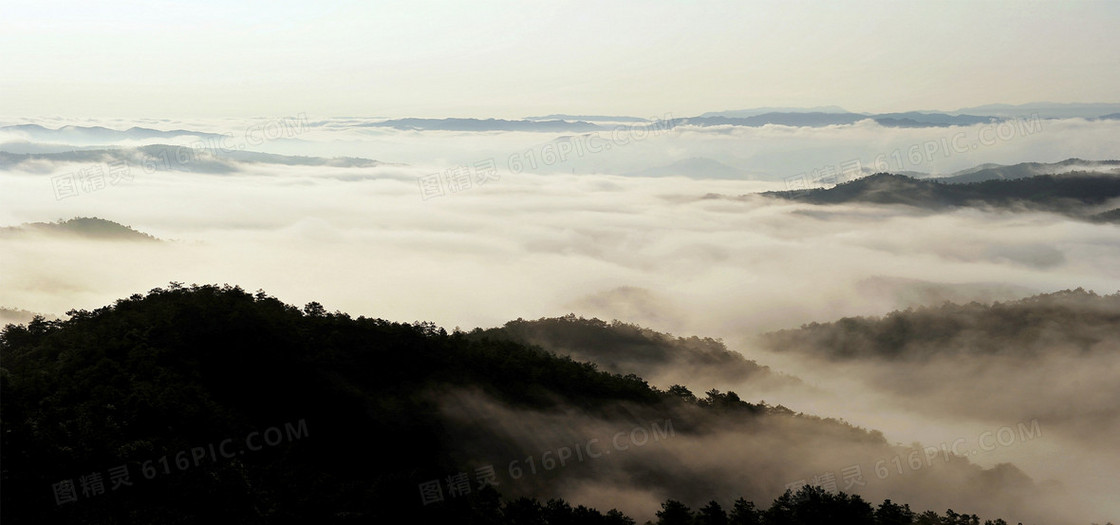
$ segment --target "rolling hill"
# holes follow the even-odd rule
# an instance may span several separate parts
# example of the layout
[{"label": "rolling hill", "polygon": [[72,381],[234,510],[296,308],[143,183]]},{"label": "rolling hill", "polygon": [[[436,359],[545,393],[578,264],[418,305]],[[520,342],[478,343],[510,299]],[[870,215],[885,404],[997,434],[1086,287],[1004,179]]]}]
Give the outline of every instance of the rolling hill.
[{"label": "rolling hill", "polygon": [[[787,491],[822,471],[862,468],[863,476],[874,476],[874,461],[910,451],[887,444],[880,433],[711,390],[699,397],[682,386],[659,391],[634,374],[621,375],[502,338],[447,332],[429,323],[405,324],[328,312],[316,302],[297,309],[259,291],[253,295],[235,287],[169,285],[92,311],[73,310],[66,321],[37,318],[26,325],[9,325],[0,335],[2,418],[2,512],[4,522],[176,522],[333,523],[409,519],[421,522],[522,523],[517,515],[551,512],[583,516],[577,523],[628,523],[621,514],[566,507],[566,500],[652,517],[660,500],[664,510],[744,497],[775,504],[750,516],[784,522],[837,503],[853,523],[875,523],[872,508],[860,497],[811,489]],[[932,508],[966,508],[1013,518],[1054,498],[1011,465],[982,469],[960,456],[947,454],[919,472],[876,481],[898,498],[919,499]]]}]

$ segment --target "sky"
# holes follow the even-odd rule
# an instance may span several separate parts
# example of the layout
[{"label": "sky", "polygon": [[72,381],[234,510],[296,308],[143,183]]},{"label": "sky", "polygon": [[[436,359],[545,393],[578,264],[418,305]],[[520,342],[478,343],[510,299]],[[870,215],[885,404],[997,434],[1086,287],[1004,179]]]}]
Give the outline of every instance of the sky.
[{"label": "sky", "polygon": [[501,1],[449,2],[306,2],[112,1],[93,3],[73,1],[4,1],[0,13],[0,117],[251,117],[305,113],[314,116],[515,118],[544,114],[693,115],[709,111],[767,106],[838,105],[852,111],[949,110],[988,103],[1069,102],[1115,102],[1120,82],[1120,40],[1113,34],[1120,18],[1118,2],[564,2]]}]

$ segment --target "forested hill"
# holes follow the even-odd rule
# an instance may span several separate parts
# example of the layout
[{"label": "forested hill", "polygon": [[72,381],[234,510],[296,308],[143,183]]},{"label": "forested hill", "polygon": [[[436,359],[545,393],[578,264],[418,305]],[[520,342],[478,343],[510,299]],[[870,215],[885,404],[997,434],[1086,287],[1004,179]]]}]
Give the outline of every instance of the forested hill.
[{"label": "forested hill", "polygon": [[151,235],[112,221],[95,217],[76,217],[70,219],[47,223],[43,222],[27,223],[12,227],[0,227],[0,236],[14,237],[40,235],[98,240],[151,241],[159,240]]},{"label": "forested hill", "polygon": [[1110,221],[1114,215],[1097,208],[1120,196],[1120,177],[1096,173],[1074,173],[1059,175],[1046,175],[1010,180],[990,180],[976,183],[952,184],[885,173],[880,173],[827,188],[791,191],[765,192],[764,196],[814,204],[868,203],[906,205],[929,210],[945,210],[968,206],[986,206],[1006,209],[1048,211],[1096,221]]},{"label": "forested hill", "polygon": [[[699,397],[682,386],[658,391],[636,375],[619,375],[510,341],[447,332],[429,323],[405,324],[328,312],[316,302],[299,309],[260,292],[252,295],[236,287],[172,285],[91,311],[71,310],[68,319],[6,326],[0,336],[0,404],[2,481],[1,521],[5,523],[312,523],[392,521],[490,523],[523,523],[521,516],[552,516],[547,523],[628,523],[622,514],[569,506],[558,498],[579,496],[607,509],[619,500],[594,488],[610,486],[615,493],[643,494],[641,501],[667,501],[662,511],[680,518],[682,506],[720,500],[730,509],[737,496],[767,502],[792,482],[818,472],[861,464],[869,477],[875,460],[902,453],[878,435],[839,421],[795,414],[788,409],[743,401],[732,392],[712,390]],[[936,508],[973,508],[992,517],[1014,511],[1016,501],[1046,501],[1030,479],[1008,464],[984,471],[961,457],[947,455],[915,476],[900,474],[886,481],[899,496],[924,497],[939,486]],[[791,523],[831,505],[854,523],[908,523],[878,520],[867,503],[855,496],[809,491],[784,496],[764,511],[737,514],[753,523]],[[720,461],[705,458],[715,443],[723,443]],[[475,485],[488,466],[494,483]],[[652,517],[657,505],[633,509]],[[895,516],[903,507],[886,506],[886,515]],[[581,453],[578,464],[569,445]]]},{"label": "forested hill", "polygon": [[708,382],[741,382],[745,380],[765,382],[775,385],[798,382],[793,378],[773,373],[770,369],[727,349],[722,341],[694,336],[688,337],[677,337],[632,324],[617,321],[607,322],[597,319],[587,319],[571,314],[563,317],[510,321],[501,327],[484,330],[476,329],[469,334],[473,338],[507,339],[528,345],[536,346],[559,355],[570,355],[573,359],[592,362],[609,372],[621,374],[636,374],[651,381],[667,386],[675,383],[694,384],[698,378]]},{"label": "forested hill", "polygon": [[951,359],[963,356],[1004,355],[1018,359],[1027,359],[1054,353],[1058,349],[1070,349],[1084,355],[1111,350],[1105,343],[1115,343],[1120,337],[1120,293],[1101,295],[1078,288],[1006,302],[957,304],[951,303],[893,312],[881,317],[851,317],[828,323],[810,323],[795,329],[772,332],[764,338],[774,351],[797,351],[833,360],[911,360]]},{"label": "forested hill", "polygon": [[1120,362],[1120,293],[1102,295],[1078,288],[1004,302],[956,304],[951,303],[896,311],[880,317],[850,317],[827,323],[813,323],[764,335],[760,342],[774,351],[796,353],[803,362],[816,361],[915,411],[935,417],[971,417],[979,419],[1038,422],[1049,433],[1092,450],[1114,451],[1120,429],[1120,385],[1114,372]]},{"label": "forested hill", "polygon": [[[184,516],[235,521],[289,516],[376,515],[381,507],[415,499],[413,472],[449,464],[432,400],[422,393],[456,385],[471,385],[511,404],[544,407],[563,401],[590,408],[621,400],[655,404],[660,396],[639,379],[594,372],[593,367],[532,351],[512,343],[474,343],[424,323],[412,325],[328,313],[313,304],[301,310],[261,294],[253,295],[236,288],[203,287],[159,289],[94,311],[71,311],[69,321],[36,320],[25,326],[9,325],[0,340],[3,369],[3,520],[38,517],[60,520],[102,519],[121,515],[152,523],[171,523]],[[136,482],[129,491],[58,506],[51,498],[51,485],[59,480],[128,463],[133,478],[141,477],[141,462],[225,438],[304,420],[309,436],[254,456]]]}]

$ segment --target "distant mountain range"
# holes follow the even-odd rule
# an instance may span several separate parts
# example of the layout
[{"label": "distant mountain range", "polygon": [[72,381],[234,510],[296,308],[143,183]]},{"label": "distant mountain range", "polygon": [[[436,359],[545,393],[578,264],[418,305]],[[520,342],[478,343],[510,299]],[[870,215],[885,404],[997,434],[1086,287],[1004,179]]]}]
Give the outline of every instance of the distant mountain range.
[{"label": "distant mountain range", "polygon": [[[893,128],[928,128],[932,126],[969,125],[1001,120],[992,116],[958,115],[919,112],[872,114],[857,113],[805,112],[801,111],[756,113],[748,109],[741,112],[724,112],[728,114],[745,114],[750,116],[728,116],[724,114],[709,114],[687,118],[668,120],[670,128],[680,125],[739,125],[754,129],[767,124],[818,127],[826,125],[846,125],[869,119]],[[355,125],[404,130],[479,131],[530,131],[579,132],[612,130],[620,123],[656,125],[651,120],[614,116],[592,116],[577,121],[574,115],[550,115],[564,120],[541,120],[537,118],[522,120],[474,119],[396,119]]]},{"label": "distant mountain range", "polygon": [[[1000,115],[964,113],[924,112],[917,111],[873,114],[847,112],[833,106],[825,107],[830,111],[815,111],[780,108],[786,111],[739,110],[705,113],[700,116],[668,119],[669,128],[684,125],[701,126],[733,126],[758,127],[769,125],[816,127],[853,124],[865,120],[872,120],[885,127],[931,127],[968,126],[1016,118],[1068,118],[1073,117],[1098,118],[1111,118],[1118,108],[1108,105],[1097,105],[1100,109],[1096,113],[1087,107],[1077,111],[1070,110],[1066,114],[1053,111],[1021,114],[1022,110],[1008,111]],[[653,120],[626,116],[584,116],[556,114],[543,117],[531,117],[521,120],[459,118],[437,119],[405,118],[357,124],[364,127],[387,127],[406,130],[571,132],[580,132],[610,130],[621,124],[637,125],[645,123],[664,127],[664,123],[655,124]]]},{"label": "distant mountain range", "polygon": [[147,128],[133,127],[124,130],[120,130],[98,126],[65,126],[55,129],[48,128],[37,124],[21,124],[0,127],[0,132],[15,132],[27,135],[29,139],[36,141],[49,141],[68,140],[83,143],[100,143],[127,140],[163,139],[187,136],[211,139],[220,139],[224,137],[219,134],[179,129],[171,130],[159,130]]},{"label": "distant mountain range", "polygon": [[946,114],[954,116],[980,115],[997,118],[1028,118],[1036,115],[1040,118],[1103,118],[1120,113],[1120,103],[1070,103],[1036,102],[1016,105],[1006,104],[992,104],[969,107],[952,110],[924,110],[901,113],[887,113],[879,114],[850,112],[838,106],[821,106],[805,108],[789,107],[768,107],[703,113],[699,117],[723,117],[740,118],[772,113],[848,113],[887,118],[893,115],[906,115],[910,114],[925,115]]},{"label": "distant mountain range", "polygon": [[[1120,103],[1082,103],[1064,104],[1043,102],[1019,105],[994,104],[949,111],[919,111],[876,113],[849,112],[838,106],[822,106],[807,108],[785,107],[767,107],[702,113],[698,116],[669,119],[671,125],[717,126],[722,125],[755,127],[773,125],[817,127],[835,125],[847,125],[869,119],[888,127],[928,127],[965,126],[1016,118],[1039,118],[1046,119],[1067,118],[1112,119],[1120,118]],[[584,132],[610,130],[619,125],[653,124],[656,119],[630,116],[551,114],[514,120],[487,118],[400,118],[370,121],[357,118],[336,119],[306,123],[311,128],[328,125],[347,127],[380,127],[404,130],[561,132]],[[7,132],[25,136],[33,142],[57,142],[75,144],[104,144],[125,140],[163,139],[186,136],[221,140],[224,135],[182,129],[164,130],[136,127],[120,130],[97,126],[64,126],[55,130],[38,124],[0,125],[0,133]]]},{"label": "distant mountain range", "polygon": [[649,122],[651,119],[629,116],[588,115],[551,114],[553,115],[524,117],[523,120],[532,121],[553,121],[557,120],[570,121],[605,122]]},{"label": "distant mountain range", "polygon": [[1113,160],[1095,161],[1072,158],[1054,163],[1025,162],[1013,165],[985,164],[956,172],[948,176],[935,178],[938,182],[957,183],[964,183],[981,182],[989,180],[1005,180],[1027,178],[1039,175],[1057,175],[1074,171],[1107,173],[1120,176],[1120,160]]},{"label": "distant mountain range", "polygon": [[850,113],[850,112],[838,106],[832,105],[803,108],[795,107],[764,107],[748,109],[730,110],[703,113],[698,117],[712,117],[745,118],[770,113]]},{"label": "distant mountain range", "polygon": [[768,125],[776,125],[814,127],[837,125],[847,125],[869,119],[887,127],[929,127],[964,126],[987,123],[1000,118],[986,116],[964,115],[950,115],[942,113],[927,113],[915,112],[874,114],[815,112],[771,112],[745,117],[736,117],[716,116],[673,119],[672,126],[683,125],[711,126],[722,125],[757,127]]},{"label": "distant mountain range", "polygon": [[[1062,161],[1050,163],[1038,162],[1027,162],[1011,165],[988,163],[957,171],[947,175],[935,175],[925,172],[908,170],[904,171],[891,171],[895,175],[902,175],[913,178],[953,184],[979,182],[990,180],[1006,180],[1032,177],[1038,175],[1060,175],[1073,172],[1096,173],[1120,176],[1120,160],[1104,160],[1100,161],[1071,158]],[[666,164],[623,173],[624,176],[641,177],[663,177],[680,176],[697,179],[746,180],[752,179],[751,172],[705,157],[690,157]],[[824,187],[828,185],[823,182],[823,177],[809,181],[810,186]],[[863,165],[862,177],[876,173],[871,167]]]},{"label": "distant mountain range", "polygon": [[1037,115],[1041,118],[1097,118],[1107,114],[1113,114],[1120,113],[1120,103],[1069,103],[1037,102],[1017,105],[1003,104],[992,104],[958,109],[951,113],[962,114],[981,114],[1004,118],[1027,117]]},{"label": "distant mountain range", "polygon": [[352,157],[341,157],[331,158],[283,155],[239,150],[224,150],[220,148],[193,148],[186,146],[156,144],[133,148],[107,149],[84,149],[61,152],[39,153],[13,153],[0,151],[0,168],[13,168],[25,163],[36,161],[71,162],[99,162],[108,163],[121,162],[149,171],[175,171],[216,174],[228,174],[239,170],[237,163],[254,163],[296,166],[317,166],[366,168],[387,165],[377,160]]},{"label": "distant mountain range", "polygon": [[493,119],[459,118],[432,119],[418,118],[404,118],[375,122],[356,124],[361,127],[386,127],[403,130],[481,131],[521,131],[544,132],[579,132],[609,129],[586,121],[548,120],[515,120]]},{"label": "distant mountain range", "polygon": [[[914,112],[901,113],[867,114],[844,112],[794,111],[757,113],[752,110],[741,110],[684,118],[668,119],[668,126],[673,127],[685,125],[702,126],[733,126],[758,127],[769,125],[816,127],[835,125],[849,125],[869,118],[887,127],[925,127],[964,126],[985,123],[1001,119],[997,117]],[[482,119],[466,118],[432,119],[408,118],[356,124],[363,127],[386,127],[405,130],[485,131],[580,132],[612,130],[618,123],[641,124],[664,126],[664,122],[656,125],[652,120],[633,117],[550,115],[556,120],[541,120],[547,117],[534,117],[522,120]]]}]

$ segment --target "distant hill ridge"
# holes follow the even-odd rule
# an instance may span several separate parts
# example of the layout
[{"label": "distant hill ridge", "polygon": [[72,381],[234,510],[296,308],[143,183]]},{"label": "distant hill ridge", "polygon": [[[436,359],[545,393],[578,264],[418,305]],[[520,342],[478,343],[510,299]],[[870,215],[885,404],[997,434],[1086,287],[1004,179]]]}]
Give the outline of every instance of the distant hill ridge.
[{"label": "distant hill ridge", "polygon": [[934,178],[940,182],[955,183],[968,183],[999,179],[1003,180],[1027,178],[1039,175],[1060,175],[1076,171],[1088,171],[1120,175],[1120,160],[1106,160],[1096,161],[1077,158],[1070,158],[1056,163],[1027,162],[1010,165],[1004,165],[989,163],[956,172],[948,176]]},{"label": "distant hill ridge", "polygon": [[[888,127],[938,127],[982,124],[995,120],[1026,118],[1054,119],[1075,118],[1103,120],[1120,118],[1120,103],[1061,103],[1040,102],[1017,105],[993,104],[953,110],[919,110],[880,113],[854,112],[832,105],[803,108],[793,107],[764,107],[706,112],[695,116],[672,119],[676,125],[712,126],[716,125],[761,126],[766,124],[815,127],[854,123],[868,118]],[[548,132],[609,130],[613,123],[648,124],[657,119],[620,115],[581,115],[557,113],[541,116],[531,116],[513,120],[489,118],[422,118],[408,117],[347,123],[355,127],[387,127],[405,130],[485,131],[525,131]],[[56,141],[75,140],[94,143],[128,139],[146,139],[191,136],[209,139],[222,139],[225,135],[183,129],[161,130],[135,126],[122,130],[99,126],[67,125],[54,129],[38,124],[0,125],[0,132],[13,132],[25,135],[35,141]],[[300,123],[314,128],[330,121]]]},{"label": "distant hill ridge", "polygon": [[217,174],[235,173],[241,169],[236,163],[289,165],[293,166],[321,166],[347,168],[364,168],[398,164],[384,163],[376,160],[356,157],[336,157],[332,158],[275,154],[236,149],[223,149],[219,146],[195,148],[185,145],[152,144],[133,148],[82,149],[69,151],[30,153],[14,153],[0,150],[0,168],[17,167],[25,163],[40,160],[59,162],[124,162],[130,166],[148,171],[172,171]]},{"label": "distant hill ridge", "polygon": [[64,235],[99,240],[160,241],[155,237],[116,222],[95,217],[77,217],[71,219],[48,222],[25,223],[19,226],[0,228],[0,237],[31,234]]},{"label": "distant hill ridge", "polygon": [[634,374],[666,384],[695,384],[698,378],[715,379],[722,381],[764,380],[776,385],[798,383],[796,379],[774,373],[770,369],[727,349],[722,341],[696,337],[676,337],[636,325],[615,321],[609,323],[596,319],[586,319],[570,314],[559,318],[543,318],[533,321],[518,319],[499,328],[477,329],[470,333],[470,337],[503,339],[538,347],[558,355],[568,355],[577,360],[593,362],[606,371],[618,374]]},{"label": "distant hill ridge", "polygon": [[[764,335],[764,339],[775,351],[808,354],[833,360],[873,359],[877,358],[927,360],[937,356],[952,356],[971,353],[1013,356],[1017,359],[1026,359],[1049,352],[1055,340],[1086,353],[1109,351],[1099,342],[1114,338],[1120,326],[1120,292],[1104,296],[1079,288],[1032,296],[1007,302],[957,304],[948,302],[935,306],[925,306],[892,312],[883,316],[847,317],[831,322],[806,324],[797,329],[781,330]],[[1058,332],[1061,337],[1045,337],[1040,334],[1049,330]]]},{"label": "distant hill ridge", "polygon": [[1120,196],[1120,176],[1085,172],[1071,172],[1060,175],[1043,175],[1011,180],[988,180],[981,182],[962,184],[947,184],[937,180],[920,179],[887,173],[880,173],[828,188],[791,191],[764,192],[762,196],[813,204],[868,203],[906,205],[929,210],[943,210],[971,206],[989,206],[1007,209],[1055,212],[1092,221],[1111,221],[1116,215],[1115,209],[1102,212],[1097,208]]}]

